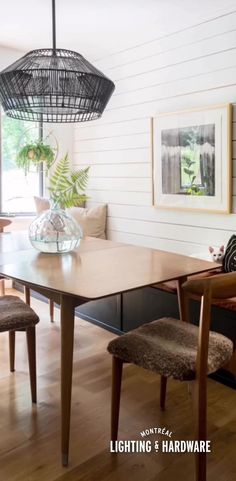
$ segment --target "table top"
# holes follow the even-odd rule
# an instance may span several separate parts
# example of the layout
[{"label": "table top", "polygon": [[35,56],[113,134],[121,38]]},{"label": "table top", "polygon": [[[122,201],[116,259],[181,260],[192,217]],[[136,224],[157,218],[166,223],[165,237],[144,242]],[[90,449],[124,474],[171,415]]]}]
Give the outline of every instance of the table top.
[{"label": "table top", "polygon": [[88,237],[82,240],[79,248],[69,253],[57,254],[40,253],[31,247],[26,232],[0,234],[0,274],[30,285],[48,289],[57,292],[72,295],[87,300],[96,299],[175,279],[218,267],[217,264],[173,253]]}]

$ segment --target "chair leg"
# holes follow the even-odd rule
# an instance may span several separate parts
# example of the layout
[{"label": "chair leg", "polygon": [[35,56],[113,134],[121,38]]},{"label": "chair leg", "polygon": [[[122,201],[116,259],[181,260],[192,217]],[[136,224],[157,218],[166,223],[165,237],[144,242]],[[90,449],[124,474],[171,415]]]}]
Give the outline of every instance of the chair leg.
[{"label": "chair leg", "polygon": [[[206,441],[207,435],[207,377],[203,380],[199,381],[193,381],[192,386],[192,392],[193,412],[195,427],[195,439],[198,441]],[[195,481],[206,481],[207,454],[203,452],[195,453]]]},{"label": "chair leg", "polygon": [[111,440],[116,442],[118,434],[119,417],[120,403],[121,383],[122,379],[123,361],[117,357],[113,356],[112,375],[112,389],[111,412]]},{"label": "chair leg", "polygon": [[9,331],[9,347],[10,365],[10,371],[13,372],[15,371],[15,331]]},{"label": "chair leg", "polygon": [[50,299],[49,300],[49,305],[50,317],[50,321],[53,322],[54,322],[54,301]]},{"label": "chair leg", "polygon": [[167,377],[163,376],[161,376],[160,391],[160,406],[161,410],[165,410],[166,392],[167,381]]},{"label": "chair leg", "polygon": [[33,326],[26,329],[27,344],[28,352],[29,368],[30,378],[31,392],[32,402],[35,403],[37,402],[37,395],[36,374],[36,355],[35,326]]},{"label": "chair leg", "polygon": [[4,296],[5,294],[5,281],[4,279],[0,279],[0,296]]}]

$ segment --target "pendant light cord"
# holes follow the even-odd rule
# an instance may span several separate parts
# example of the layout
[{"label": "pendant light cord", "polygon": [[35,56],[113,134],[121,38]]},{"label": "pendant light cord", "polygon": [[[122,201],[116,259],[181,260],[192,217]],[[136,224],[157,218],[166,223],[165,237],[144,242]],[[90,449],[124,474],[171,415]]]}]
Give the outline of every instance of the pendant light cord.
[{"label": "pendant light cord", "polygon": [[56,13],[55,0],[52,0],[52,38],[53,50],[55,54],[56,48]]}]

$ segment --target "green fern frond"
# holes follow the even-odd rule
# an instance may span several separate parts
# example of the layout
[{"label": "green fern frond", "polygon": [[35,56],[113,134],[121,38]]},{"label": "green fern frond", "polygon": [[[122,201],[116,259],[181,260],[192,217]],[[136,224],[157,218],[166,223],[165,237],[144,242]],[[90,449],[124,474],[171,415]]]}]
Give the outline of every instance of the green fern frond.
[{"label": "green fern frond", "polygon": [[89,175],[89,167],[75,171],[70,172],[70,165],[68,155],[67,153],[66,155],[58,164],[55,170],[50,179],[50,184],[49,189],[51,198],[55,204],[63,208],[67,208],[80,205],[88,198],[84,193],[87,186]]}]

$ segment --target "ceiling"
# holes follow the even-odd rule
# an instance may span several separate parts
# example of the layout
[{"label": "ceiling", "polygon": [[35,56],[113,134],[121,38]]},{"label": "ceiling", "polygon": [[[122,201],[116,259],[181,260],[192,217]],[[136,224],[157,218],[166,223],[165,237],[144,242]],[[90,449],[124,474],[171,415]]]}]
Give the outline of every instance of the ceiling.
[{"label": "ceiling", "polygon": [[[97,59],[116,52],[156,38],[236,9],[236,0],[185,0],[56,0],[57,14],[57,46],[77,51],[92,60]],[[1,13],[0,22],[0,45],[26,51],[31,49],[51,46],[51,0],[0,0]]]}]

